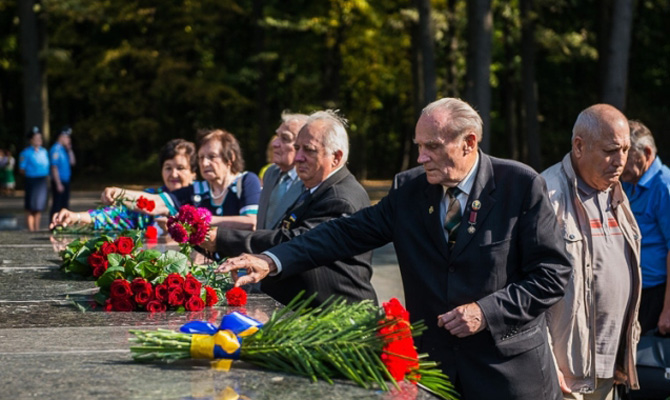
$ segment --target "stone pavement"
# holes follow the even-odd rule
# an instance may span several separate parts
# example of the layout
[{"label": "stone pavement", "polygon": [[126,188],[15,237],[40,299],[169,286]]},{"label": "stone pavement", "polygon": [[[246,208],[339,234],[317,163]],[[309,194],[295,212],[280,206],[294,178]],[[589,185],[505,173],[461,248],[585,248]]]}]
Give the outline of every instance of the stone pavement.
[{"label": "stone pavement", "polygon": [[[31,233],[22,229],[21,199],[4,199],[0,200],[0,216],[6,230],[0,230],[0,383],[2,387],[0,398],[15,399],[41,398],[46,399],[306,399],[314,398],[329,399],[432,399],[432,395],[412,387],[397,395],[360,388],[349,382],[339,381],[333,385],[323,382],[312,383],[305,378],[262,370],[238,360],[229,372],[212,369],[208,362],[199,360],[182,361],[170,364],[143,364],[133,362],[129,354],[128,329],[176,328],[191,319],[218,320],[229,308],[222,305],[199,313],[167,313],[80,311],[72,300],[86,300],[97,291],[93,281],[72,280],[59,270],[60,260],[55,249],[63,245],[46,231]],[[394,250],[389,246],[375,252],[375,286],[382,302],[394,296],[403,298]],[[249,315],[262,320],[281,305],[261,294],[250,296],[246,309]],[[90,208],[94,197],[75,196],[72,209],[79,210]],[[15,218],[13,228],[11,218]]]}]

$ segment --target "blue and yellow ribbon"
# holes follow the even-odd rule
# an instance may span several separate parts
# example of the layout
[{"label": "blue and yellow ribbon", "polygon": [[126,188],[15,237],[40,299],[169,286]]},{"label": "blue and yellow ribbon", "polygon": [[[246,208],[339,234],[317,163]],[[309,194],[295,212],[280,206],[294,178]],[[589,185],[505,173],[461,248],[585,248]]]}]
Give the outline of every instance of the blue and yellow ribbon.
[{"label": "blue and yellow ribbon", "polygon": [[216,364],[219,369],[229,370],[232,360],[239,359],[241,346],[242,338],[256,333],[263,325],[262,323],[241,313],[233,312],[223,317],[219,327],[209,322],[201,321],[192,321],[187,323],[180,327],[180,332],[192,334],[190,353],[193,358],[200,358],[221,360],[222,362]]}]

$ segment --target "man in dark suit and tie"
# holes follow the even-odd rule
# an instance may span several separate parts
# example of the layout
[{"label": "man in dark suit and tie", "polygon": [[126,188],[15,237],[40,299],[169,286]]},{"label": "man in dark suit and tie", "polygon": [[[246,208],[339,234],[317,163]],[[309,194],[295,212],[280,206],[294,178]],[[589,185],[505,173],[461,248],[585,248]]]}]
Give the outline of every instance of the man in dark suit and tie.
[{"label": "man in dark suit and tie", "polygon": [[554,213],[548,200],[544,180],[532,169],[517,162],[490,157],[477,149],[482,133],[482,119],[466,102],[446,97],[429,105],[423,111],[416,127],[415,138],[424,172],[414,170],[396,180],[400,185],[374,206],[362,210],[350,217],[330,221],[291,241],[275,247],[260,255],[245,254],[227,261],[218,268],[223,273],[247,267],[248,274],[237,278],[237,286],[262,279],[267,275],[286,278],[339,258],[376,248],[392,241],[395,247],[402,275],[407,307],[413,321],[424,320],[429,328],[416,342],[420,352],[427,352],[451,378],[464,399],[560,399],[561,395],[548,341],[544,312],[563,296],[570,269]]},{"label": "man in dark suit and tie", "polygon": [[271,143],[273,153],[272,158],[273,165],[268,168],[263,176],[263,188],[260,195],[258,216],[256,229],[274,229],[289,208],[297,199],[304,189],[295,169],[294,165],[295,151],[293,145],[300,130],[307,121],[308,116],[303,114],[296,114],[282,113],[282,122],[276,131],[276,136]]},{"label": "man in dark suit and tie", "polygon": [[[365,190],[346,167],[349,150],[348,137],[345,127],[346,121],[331,111],[320,111],[310,115],[306,123],[299,132],[294,144],[296,170],[305,190],[288,209],[275,229],[261,229],[254,231],[219,229],[213,228],[209,235],[209,240],[201,245],[224,256],[236,256],[244,252],[260,252],[299,236],[328,220],[350,215],[371,204]],[[307,295],[318,292],[314,305],[320,304],[332,295],[343,297],[350,301],[369,299],[376,301],[376,294],[371,283],[371,251],[367,250],[324,263],[289,277],[268,278],[261,283],[261,290],[284,304],[293,299],[301,290],[305,290]]]}]

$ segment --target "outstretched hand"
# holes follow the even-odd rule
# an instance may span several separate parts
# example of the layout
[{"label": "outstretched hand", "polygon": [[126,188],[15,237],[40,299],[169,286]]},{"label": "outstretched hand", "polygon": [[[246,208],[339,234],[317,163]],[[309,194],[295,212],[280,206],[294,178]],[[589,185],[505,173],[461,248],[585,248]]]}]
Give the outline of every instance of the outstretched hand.
[{"label": "outstretched hand", "polygon": [[[247,284],[258,283],[270,273],[276,271],[277,267],[270,257],[263,255],[242,254],[241,256],[228,259],[219,266],[216,271],[218,273],[230,273],[235,282],[236,287],[242,286]],[[239,276],[237,271],[241,269],[247,269],[247,275]]]}]

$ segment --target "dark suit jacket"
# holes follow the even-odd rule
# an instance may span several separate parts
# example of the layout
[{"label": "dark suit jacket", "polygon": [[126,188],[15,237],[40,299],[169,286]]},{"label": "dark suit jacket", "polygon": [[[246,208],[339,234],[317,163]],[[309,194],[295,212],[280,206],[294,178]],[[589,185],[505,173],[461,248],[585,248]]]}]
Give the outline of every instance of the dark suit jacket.
[{"label": "dark suit jacket", "polygon": [[269,167],[263,176],[263,186],[260,196],[258,213],[257,218],[257,225],[256,229],[274,229],[281,219],[281,217],[296,200],[304,189],[304,185],[298,180],[292,184],[282,198],[281,204],[277,205],[276,213],[281,216],[275,220],[269,221],[268,225],[265,222],[270,201],[271,193],[278,183],[281,173],[280,169],[276,164]]},{"label": "dark suit jacket", "polygon": [[[380,246],[390,241],[394,243],[402,275],[407,308],[413,321],[424,320],[429,328],[416,342],[420,352],[428,352],[431,359],[441,362],[443,371],[450,376],[465,399],[561,399],[547,338],[544,311],[562,297],[571,270],[563,246],[555,215],[547,198],[545,182],[534,170],[520,163],[490,157],[480,152],[480,164],[454,247],[450,252],[445,239],[439,209],[443,193],[442,186],[428,184],[425,173],[415,168],[396,178],[401,185],[393,188],[380,202],[353,215],[323,224],[307,234],[270,250],[285,266],[282,275],[301,273],[316,264],[321,264]],[[460,340],[437,326],[437,316],[458,306],[476,301],[482,309],[488,324],[488,329]],[[482,206],[476,213],[473,232],[468,231],[472,205],[476,199]]]},{"label": "dark suit jacket", "polygon": [[[251,253],[260,253],[276,245],[290,240],[307,232],[323,222],[336,218],[350,215],[361,209],[370,205],[368,194],[347,168],[343,168],[324,181],[302,204],[293,205],[288,211],[278,229],[249,231],[219,229],[216,242],[217,252],[226,256],[236,256],[244,252]],[[345,257],[340,261],[332,260],[317,267],[291,276],[282,275],[263,279],[261,286],[262,290],[285,305],[302,290],[306,290],[306,296],[318,291],[315,305],[321,303],[331,295],[341,296],[350,301],[369,299],[376,301],[376,294],[371,283],[372,270],[371,265],[372,251],[364,251]]]}]

